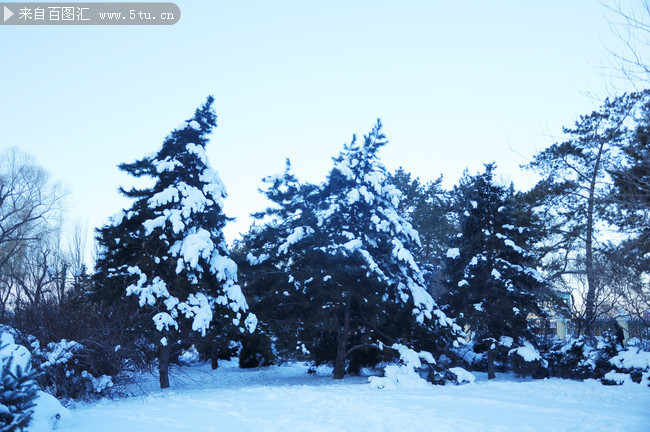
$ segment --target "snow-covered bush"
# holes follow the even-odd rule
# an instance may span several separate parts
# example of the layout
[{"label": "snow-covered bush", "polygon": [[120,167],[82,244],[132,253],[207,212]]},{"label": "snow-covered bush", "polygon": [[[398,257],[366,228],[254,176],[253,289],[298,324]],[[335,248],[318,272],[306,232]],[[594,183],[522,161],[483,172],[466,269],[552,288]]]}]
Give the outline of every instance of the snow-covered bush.
[{"label": "snow-covered bush", "polygon": [[40,372],[38,383],[46,392],[58,398],[68,399],[91,398],[105,396],[114,384],[111,376],[95,372],[93,353],[80,343],[63,339],[61,341],[48,343],[45,347],[41,347],[39,341],[32,337],[31,344],[35,369]]},{"label": "snow-covered bush", "polygon": [[379,389],[406,388],[418,388],[427,387],[430,383],[443,385],[449,382],[461,383],[464,382],[473,382],[473,375],[461,368],[455,368],[449,369],[439,366],[431,353],[423,351],[419,352],[397,343],[389,347],[399,353],[399,362],[384,366],[384,376],[380,377],[374,376],[369,378],[370,385]]},{"label": "snow-covered bush", "polygon": [[55,398],[39,390],[36,381],[39,374],[31,368],[31,354],[26,347],[16,344],[13,336],[8,331],[3,331],[0,338],[0,432],[23,431],[27,426],[30,432],[50,431],[55,427],[57,422],[67,411]]},{"label": "snow-covered bush", "polygon": [[625,349],[610,335],[603,337],[588,338],[582,337],[566,341],[558,341],[543,355],[549,362],[549,367],[553,376],[562,378],[579,379],[598,379],[605,385],[619,385],[627,383],[639,383],[650,387],[650,352],[646,351],[634,341]]},{"label": "snow-covered bush", "polygon": [[545,355],[549,363],[549,367],[553,376],[561,378],[576,379],[585,379],[597,377],[596,369],[598,364],[602,362],[602,351],[605,345],[603,341],[598,342],[590,341],[587,337],[583,336],[578,338],[572,339],[565,341],[557,341]]},{"label": "snow-covered bush", "polygon": [[454,351],[462,365],[470,370],[479,371],[483,371],[487,369],[487,354],[485,351],[479,350],[474,341],[471,341],[466,344],[456,347]]},{"label": "snow-covered bush", "polygon": [[508,354],[510,365],[516,376],[522,377],[525,376],[531,376],[534,378],[543,378],[547,377],[551,374],[548,370],[548,361],[542,358],[542,357],[538,350],[529,341],[524,341],[519,347],[511,349]]},{"label": "snow-covered bush", "polygon": [[601,383],[609,385],[618,385],[630,382],[638,383],[646,386],[650,386],[650,352],[644,351],[636,347],[632,347],[621,351],[615,356],[609,359],[608,362],[612,369],[601,378]]}]

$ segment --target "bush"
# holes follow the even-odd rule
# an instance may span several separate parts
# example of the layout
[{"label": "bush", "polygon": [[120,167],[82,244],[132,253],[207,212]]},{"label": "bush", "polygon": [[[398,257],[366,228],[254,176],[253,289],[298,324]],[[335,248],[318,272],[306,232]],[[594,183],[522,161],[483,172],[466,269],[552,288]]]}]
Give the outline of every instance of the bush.
[{"label": "bush", "polygon": [[634,346],[624,349],[611,334],[606,336],[592,338],[582,337],[565,341],[557,341],[544,356],[548,359],[553,376],[557,377],[582,380],[591,378],[600,380],[604,385],[618,385],[626,383],[639,383],[645,385],[650,385],[650,352],[643,350],[641,346]]},{"label": "bush", "polygon": [[593,341],[584,336],[574,339],[570,339],[566,341],[557,341],[544,356],[548,361],[552,376],[562,378],[583,380],[596,377],[596,369],[598,364],[601,363],[602,352],[594,347]]},{"label": "bush", "polygon": [[244,335],[241,342],[242,346],[239,355],[239,366],[242,368],[254,368],[272,365],[274,361],[274,357],[270,339],[266,335],[258,333]]},{"label": "bush", "polygon": [[97,373],[96,369],[98,353],[90,350],[80,343],[63,339],[61,341],[48,343],[45,348],[41,348],[39,342],[32,337],[33,360],[37,370],[41,372],[38,382],[42,389],[55,397],[65,399],[89,399],[104,396],[114,384],[112,379],[119,371],[112,367],[108,368],[111,375]]},{"label": "bush", "polygon": [[650,386],[650,352],[641,350],[641,348],[632,346],[625,350],[621,350],[617,355],[609,359],[608,363],[611,367],[610,371],[604,374],[600,381],[607,385],[617,385],[629,382]]},{"label": "bush", "polygon": [[549,377],[550,373],[548,369],[548,361],[542,358],[542,357],[536,348],[529,341],[524,341],[519,347],[511,349],[508,353],[510,364],[516,376],[520,377],[529,376],[538,379]]}]

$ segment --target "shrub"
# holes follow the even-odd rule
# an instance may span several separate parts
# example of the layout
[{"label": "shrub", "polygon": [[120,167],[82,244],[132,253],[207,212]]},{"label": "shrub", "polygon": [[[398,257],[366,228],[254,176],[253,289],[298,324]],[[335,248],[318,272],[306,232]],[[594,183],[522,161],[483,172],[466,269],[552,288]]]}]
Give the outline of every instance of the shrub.
[{"label": "shrub", "polygon": [[625,350],[621,350],[617,355],[609,359],[608,362],[612,369],[601,378],[602,383],[608,385],[618,385],[628,382],[632,382],[648,386],[650,386],[650,352],[644,351],[641,348],[632,346]]},{"label": "shrub", "polygon": [[510,364],[516,376],[520,377],[529,376],[538,379],[545,378],[551,375],[548,369],[548,361],[542,358],[542,357],[536,348],[529,341],[524,341],[519,347],[511,349],[508,353]]}]

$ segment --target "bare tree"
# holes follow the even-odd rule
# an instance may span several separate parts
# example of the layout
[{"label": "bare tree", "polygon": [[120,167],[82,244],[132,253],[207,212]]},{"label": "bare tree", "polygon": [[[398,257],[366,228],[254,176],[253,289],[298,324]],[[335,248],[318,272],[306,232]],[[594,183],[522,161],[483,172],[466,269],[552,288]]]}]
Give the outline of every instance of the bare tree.
[{"label": "bare tree", "polygon": [[28,302],[39,302],[46,287],[47,274],[41,274],[35,269],[43,267],[34,264],[48,259],[51,252],[42,249],[42,243],[60,227],[63,193],[59,185],[51,182],[48,173],[41,167],[37,165],[31,157],[15,148],[11,148],[0,154],[0,313],[3,317],[11,301],[21,299],[24,294]]},{"label": "bare tree", "polygon": [[608,19],[612,33],[620,43],[617,47],[608,46],[607,48],[612,58],[612,68],[615,76],[621,76],[629,83],[636,87],[640,84],[646,88],[650,82],[650,1],[643,0],[634,7],[629,4],[624,6],[619,2],[605,2],[604,6],[609,12]]},{"label": "bare tree", "polygon": [[59,225],[61,205],[63,194],[58,184],[52,184],[46,171],[34,163],[33,158],[12,147],[0,155],[0,271],[8,261],[30,242],[38,241],[55,227]]}]

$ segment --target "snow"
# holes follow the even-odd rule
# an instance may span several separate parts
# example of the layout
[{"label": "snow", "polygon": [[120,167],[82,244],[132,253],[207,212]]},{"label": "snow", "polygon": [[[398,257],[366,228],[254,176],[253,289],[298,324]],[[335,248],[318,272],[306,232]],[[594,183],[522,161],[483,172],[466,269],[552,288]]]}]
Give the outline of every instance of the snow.
[{"label": "snow", "polygon": [[[73,356],[76,351],[82,348],[82,345],[74,341],[68,341],[63,339],[58,342],[50,342],[47,346],[48,350],[46,353],[46,361],[41,364],[41,369],[46,369],[54,365],[67,363]],[[0,357],[4,358],[5,356],[3,350],[0,353]],[[24,365],[20,367],[24,369]]]},{"label": "snow", "polygon": [[353,239],[343,244],[343,247],[353,252],[358,249],[360,249],[363,245],[362,241],[359,239]]},{"label": "snow", "polygon": [[[165,283],[161,278],[157,276],[153,279],[152,283],[148,285],[144,285],[146,281],[146,275],[140,273],[139,281],[135,284],[129,285],[126,289],[126,295],[137,295],[139,299],[139,304],[141,308],[146,304],[153,306],[157,298],[162,298],[166,299],[170,296]],[[139,273],[138,267],[129,267],[129,272],[136,268]]]},{"label": "snow", "polygon": [[[210,232],[202,228],[196,232],[188,234],[183,240],[175,243],[170,249],[170,253],[175,257],[180,255],[186,264],[192,269],[196,269],[200,258],[207,260],[215,247]],[[175,271],[179,274],[183,267],[179,268]]]},{"label": "snow", "polygon": [[262,254],[258,257],[257,257],[250,252],[249,251],[246,258],[250,265],[254,266],[259,264],[267,260],[271,256],[268,254]]},{"label": "snow", "polygon": [[628,384],[632,384],[632,380],[629,374],[616,372],[617,371],[612,370],[604,375],[603,379],[608,380],[614,382],[618,385]]},{"label": "snow", "polygon": [[517,252],[523,254],[525,254],[525,251],[520,247],[515,244],[514,241],[510,240],[511,239],[507,239],[503,241],[505,245],[510,247]]},{"label": "snow", "polygon": [[218,280],[231,280],[235,283],[237,280],[237,265],[230,257],[226,256],[219,255],[218,253],[214,253],[210,261],[211,270],[216,276]]},{"label": "snow", "polygon": [[255,314],[251,313],[250,312],[244,322],[244,324],[249,333],[253,333],[255,330],[257,326],[258,322],[258,320]]},{"label": "snow", "polygon": [[305,229],[305,227],[297,227],[286,239],[286,241],[278,247],[278,254],[286,254],[289,246],[298,242],[304,238],[304,236],[313,233],[313,229],[309,228]]},{"label": "snow", "polygon": [[460,257],[460,253],[459,248],[451,248],[447,251],[446,256],[448,258],[454,259]]},{"label": "snow", "polygon": [[[58,420],[68,415],[68,410],[64,408],[58,400],[52,396],[38,390],[31,422],[28,428],[29,432],[44,432],[53,430],[57,425]],[[0,337],[0,370],[9,362],[9,374],[17,375],[18,369],[25,372],[31,364],[31,353],[26,347],[16,344],[12,335],[3,331]],[[47,356],[47,361],[40,367],[67,362],[75,349],[81,346],[75,342],[69,342],[64,339],[59,342],[47,344],[50,351]],[[0,403],[0,413],[8,413],[8,408]]]},{"label": "snow", "polygon": [[4,331],[0,336],[0,369],[5,366],[5,362],[10,362],[10,372],[16,374],[19,367],[23,372],[30,365],[31,355],[27,348],[21,345],[16,344],[12,335]]},{"label": "snow", "polygon": [[521,357],[524,361],[528,362],[532,362],[537,360],[541,360],[541,357],[539,353],[529,342],[525,342],[523,346],[517,348],[510,351],[509,354],[515,353]]},{"label": "snow", "polygon": [[[71,415],[61,418],[57,432],[210,431],[224,430],[239,431],[431,431],[444,432],[495,431],[510,432],[575,431],[606,432],[613,431],[639,432],[648,431],[650,392],[641,385],[605,386],[595,381],[582,382],[556,379],[538,380],[516,380],[510,375],[497,374],[497,379],[488,381],[484,373],[476,373],[474,385],[444,386],[427,385],[417,388],[386,388],[379,390],[368,384],[366,376],[350,377],[335,381],[331,377],[331,368],[319,367],[313,375],[307,374],[307,365],[296,364],[240,371],[233,362],[220,362],[220,368],[212,372],[208,364],[182,368],[171,367],[171,388],[164,391],[157,389],[157,376],[143,376],[138,379],[139,394],[135,397],[78,405]],[[31,432],[43,431],[29,428]]]},{"label": "snow", "polygon": [[[28,432],[48,432],[58,427],[60,423],[70,420],[72,415],[68,409],[62,406],[60,402],[54,397],[39,390],[37,399],[35,400],[36,406],[33,413],[32,419],[29,424]],[[89,428],[91,431],[93,428]]]},{"label": "snow", "polygon": [[169,313],[165,312],[160,312],[153,316],[153,321],[158,331],[167,331],[170,327],[177,328],[178,326],[175,320]]},{"label": "snow", "polygon": [[347,203],[351,205],[359,201],[360,195],[358,190],[357,189],[353,189],[348,192],[347,197]]},{"label": "snow", "polygon": [[178,167],[182,167],[182,163],[178,160],[168,157],[162,161],[153,161],[154,166],[156,167],[156,171],[160,174],[166,171],[174,171]]},{"label": "snow", "polygon": [[609,360],[610,364],[618,367],[624,369],[637,368],[635,369],[650,370],[650,352],[641,351],[639,348],[631,348],[627,350],[619,352],[618,355]]},{"label": "snow", "polygon": [[195,294],[189,294],[188,298],[185,302],[178,304],[178,310],[185,315],[185,317],[192,320],[192,330],[195,331],[200,332],[204,337],[213,317],[212,309],[205,294],[199,292]]},{"label": "snow", "polygon": [[475,375],[468,371],[460,367],[454,367],[449,369],[449,371],[455,374],[457,383],[461,384],[466,382],[467,383],[474,383],[476,379]]}]

